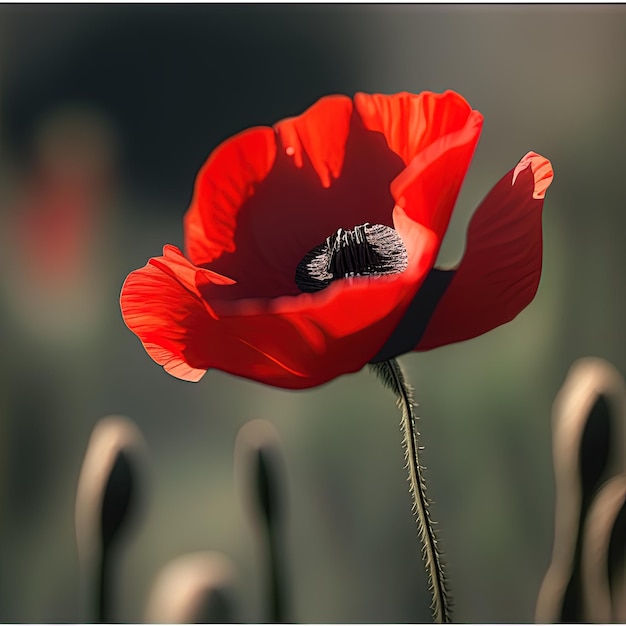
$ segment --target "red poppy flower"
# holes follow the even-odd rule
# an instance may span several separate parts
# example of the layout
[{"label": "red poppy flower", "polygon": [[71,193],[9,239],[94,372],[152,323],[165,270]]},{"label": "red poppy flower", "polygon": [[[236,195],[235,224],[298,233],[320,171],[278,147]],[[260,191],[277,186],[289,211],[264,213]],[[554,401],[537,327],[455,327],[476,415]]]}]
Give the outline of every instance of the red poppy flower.
[{"label": "red poppy flower", "polygon": [[417,94],[334,96],[322,98],[302,115],[242,132],[223,143],[210,156],[197,177],[193,199],[184,221],[186,256],[174,246],[165,246],[163,253],[129,275],[122,289],[121,306],[125,323],[140,338],[149,355],[169,373],[184,380],[197,381],[210,367],[282,388],[308,388],[360,369],[368,363],[475,337],[514,318],[533,299],[540,278],[542,250],[541,213],[544,195],[552,179],[551,164],[532,151],[501,179],[478,208],[469,227],[465,256],[454,271],[432,269],[457,197],[480,135],[482,117],[458,93],[450,92]]}]

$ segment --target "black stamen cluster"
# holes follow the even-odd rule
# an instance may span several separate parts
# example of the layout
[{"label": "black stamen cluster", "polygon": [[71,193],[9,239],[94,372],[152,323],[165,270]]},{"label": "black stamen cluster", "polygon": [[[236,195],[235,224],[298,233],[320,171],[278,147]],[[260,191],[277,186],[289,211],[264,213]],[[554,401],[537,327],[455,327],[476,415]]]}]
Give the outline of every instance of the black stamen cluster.
[{"label": "black stamen cluster", "polygon": [[407,252],[400,237],[394,229],[384,225],[364,223],[351,230],[340,228],[323,243],[317,246],[307,253],[296,269],[295,282],[302,292],[316,292],[328,286],[332,281],[343,278],[358,276],[386,275],[404,271],[408,264]]}]

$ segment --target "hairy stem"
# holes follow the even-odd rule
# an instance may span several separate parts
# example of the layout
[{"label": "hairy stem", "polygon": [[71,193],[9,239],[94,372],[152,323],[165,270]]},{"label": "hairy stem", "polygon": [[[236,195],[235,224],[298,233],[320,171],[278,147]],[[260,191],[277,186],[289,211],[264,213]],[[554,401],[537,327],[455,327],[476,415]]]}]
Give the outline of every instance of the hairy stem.
[{"label": "hairy stem", "polygon": [[432,607],[434,620],[438,623],[451,623],[451,604],[442,559],[429,510],[429,501],[426,494],[426,482],[418,454],[420,449],[416,424],[415,406],[411,387],[406,381],[404,374],[398,362],[394,359],[370,365],[382,382],[396,394],[398,404],[402,412],[402,425],[404,436],[403,444],[409,473],[410,491],[413,498],[413,507],[416,514],[418,534],[423,546],[422,556],[427,571],[429,584],[432,595]]}]

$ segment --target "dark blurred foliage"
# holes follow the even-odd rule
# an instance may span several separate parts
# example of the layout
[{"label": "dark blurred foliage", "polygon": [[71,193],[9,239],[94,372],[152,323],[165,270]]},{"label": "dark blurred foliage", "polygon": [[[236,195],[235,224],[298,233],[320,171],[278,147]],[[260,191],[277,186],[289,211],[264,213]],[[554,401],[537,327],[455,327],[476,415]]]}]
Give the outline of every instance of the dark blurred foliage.
[{"label": "dark blurred foliage", "polygon": [[[315,6],[255,5],[165,5],[137,5],[39,5],[3,7],[2,12],[9,40],[4,43],[5,65],[2,118],[7,145],[12,154],[26,160],[35,122],[52,106],[74,101],[95,103],[112,117],[125,144],[121,166],[127,181],[142,192],[169,200],[183,212],[189,197],[191,179],[213,146],[246,127],[271,123],[305,109],[322,94],[356,90],[359,76],[351,69],[358,64],[358,50],[346,48],[345,43],[332,32],[348,26],[351,12],[341,8],[328,11]],[[145,206],[136,206],[136,210],[151,210]]]}]

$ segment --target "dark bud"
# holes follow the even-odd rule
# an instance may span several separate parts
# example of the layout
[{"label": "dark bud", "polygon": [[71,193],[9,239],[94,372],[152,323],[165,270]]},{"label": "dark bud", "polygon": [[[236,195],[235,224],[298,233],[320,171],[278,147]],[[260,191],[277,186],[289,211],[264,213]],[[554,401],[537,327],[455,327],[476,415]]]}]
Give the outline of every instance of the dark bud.
[{"label": "dark bud", "polygon": [[139,512],[143,494],[141,482],[145,449],[143,438],[134,424],[126,418],[114,416],[99,420],[92,432],[79,477],[76,499],[75,528],[83,591],[83,600],[87,606],[94,607],[96,622],[110,622],[113,610],[112,594],[115,578],[115,572],[121,539],[126,537]]},{"label": "dark bud", "polygon": [[[599,525],[591,524],[593,517],[601,515],[604,507],[597,505],[602,486],[613,476],[623,474],[623,456],[626,437],[626,386],[620,373],[606,361],[598,358],[584,358],[576,362],[569,371],[565,382],[555,400],[553,410],[553,451],[556,487],[555,528],[553,556],[539,594],[536,612],[536,621],[542,623],[577,623],[590,621],[589,609],[593,606],[595,615],[610,615],[610,605],[605,600],[610,594],[600,592],[593,581],[593,577],[583,573],[594,569],[583,565],[582,556],[589,548],[588,544],[590,533],[603,538],[607,546],[603,555],[597,547],[600,540],[596,540],[592,562],[598,564],[602,558],[604,563],[602,577],[606,581],[608,577],[607,555],[609,531],[598,532]],[[590,604],[589,599],[592,594],[596,599]],[[589,584],[595,590],[590,595]],[[611,621],[605,617],[600,621]]]},{"label": "dark bud", "polygon": [[146,623],[177,623],[188,624],[211,623],[235,623],[235,595],[234,591],[236,576],[234,566],[229,558],[218,552],[203,551],[189,554],[174,559],[162,569],[152,587],[146,607]]},{"label": "dark bud", "polygon": [[271,527],[282,523],[286,506],[285,497],[285,470],[277,433],[270,422],[263,420],[253,420],[242,427],[238,434],[235,447],[236,472],[245,508],[254,520],[262,525]]},{"label": "dark bud", "polygon": [[103,547],[107,549],[125,527],[127,522],[133,514],[134,497],[137,486],[132,467],[132,462],[126,451],[120,450],[115,459],[104,490],[101,514],[101,535]]},{"label": "dark bud", "polygon": [[264,562],[268,622],[273,623],[289,622],[288,577],[285,572],[285,559],[286,476],[278,436],[272,424],[264,420],[255,420],[246,424],[239,432],[235,446],[235,474],[242,496],[244,507],[251,518]]}]

